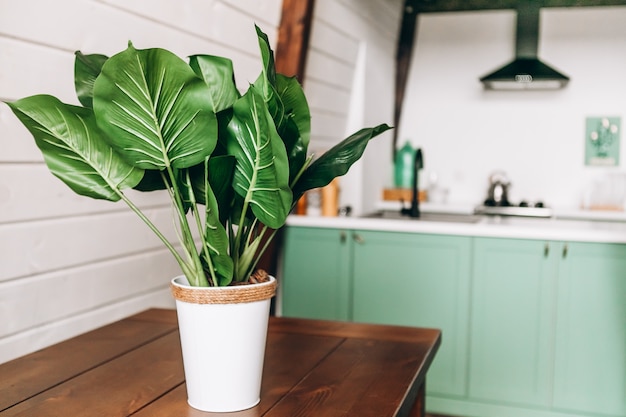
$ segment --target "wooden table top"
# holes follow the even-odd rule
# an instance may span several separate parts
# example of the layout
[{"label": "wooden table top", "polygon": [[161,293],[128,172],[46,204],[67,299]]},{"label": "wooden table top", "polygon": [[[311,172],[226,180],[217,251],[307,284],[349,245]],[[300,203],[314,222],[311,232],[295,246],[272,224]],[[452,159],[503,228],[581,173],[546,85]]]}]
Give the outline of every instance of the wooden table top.
[{"label": "wooden table top", "polygon": [[[423,390],[426,373],[440,344],[439,330],[271,317],[269,326],[260,404],[252,409],[226,415],[230,417],[355,416],[361,417],[414,416],[423,414]],[[199,417],[224,414],[200,412],[187,405],[182,360],[175,310],[152,309],[0,365],[0,416],[57,417],[127,417]]]}]

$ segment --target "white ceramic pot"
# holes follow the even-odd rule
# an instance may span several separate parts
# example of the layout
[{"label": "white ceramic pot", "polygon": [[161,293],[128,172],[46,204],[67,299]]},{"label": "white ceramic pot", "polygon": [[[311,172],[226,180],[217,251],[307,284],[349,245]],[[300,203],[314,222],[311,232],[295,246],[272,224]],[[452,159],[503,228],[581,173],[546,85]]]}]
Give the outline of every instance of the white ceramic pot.
[{"label": "white ceramic pot", "polygon": [[190,287],[185,276],[178,276],[171,281],[171,287],[176,303],[188,400],[189,405],[202,411],[219,412],[239,411],[253,407],[259,402],[270,302],[276,291],[276,280],[271,276],[269,282],[259,284],[222,287]]}]

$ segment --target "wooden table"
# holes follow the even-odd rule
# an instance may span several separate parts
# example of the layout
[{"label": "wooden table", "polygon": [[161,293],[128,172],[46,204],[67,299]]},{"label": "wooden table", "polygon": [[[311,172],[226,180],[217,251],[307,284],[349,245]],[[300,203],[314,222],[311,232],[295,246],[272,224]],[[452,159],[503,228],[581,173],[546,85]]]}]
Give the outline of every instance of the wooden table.
[{"label": "wooden table", "polygon": [[[249,410],[225,414],[230,417],[273,416],[277,417],[308,416],[321,417],[344,416],[372,417],[399,416],[424,416],[424,386],[426,373],[440,344],[439,330],[270,317],[270,322],[260,405]],[[0,365],[0,416],[57,417],[115,417],[120,416],[147,417],[199,417],[219,414],[200,412],[187,405],[181,354],[175,311],[152,309],[4,364]]]}]

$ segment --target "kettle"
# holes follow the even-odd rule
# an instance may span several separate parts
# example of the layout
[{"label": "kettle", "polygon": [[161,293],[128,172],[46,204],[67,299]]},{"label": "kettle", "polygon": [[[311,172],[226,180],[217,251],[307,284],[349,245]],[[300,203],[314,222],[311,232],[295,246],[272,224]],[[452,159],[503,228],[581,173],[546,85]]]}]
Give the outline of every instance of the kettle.
[{"label": "kettle", "polygon": [[484,201],[485,206],[509,206],[510,204],[508,197],[508,190],[510,186],[510,182],[506,174],[502,171],[496,171],[489,176],[489,187],[486,200]]}]

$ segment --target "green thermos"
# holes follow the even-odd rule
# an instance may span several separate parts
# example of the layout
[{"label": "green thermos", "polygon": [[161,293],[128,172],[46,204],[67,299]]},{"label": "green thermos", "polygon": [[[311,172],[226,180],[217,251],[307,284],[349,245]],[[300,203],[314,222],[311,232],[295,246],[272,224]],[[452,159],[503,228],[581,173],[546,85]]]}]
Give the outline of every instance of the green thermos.
[{"label": "green thermos", "polygon": [[407,140],[404,145],[399,149],[397,150],[394,163],[394,184],[396,188],[411,188],[413,180],[413,168],[415,155],[415,151]]}]

